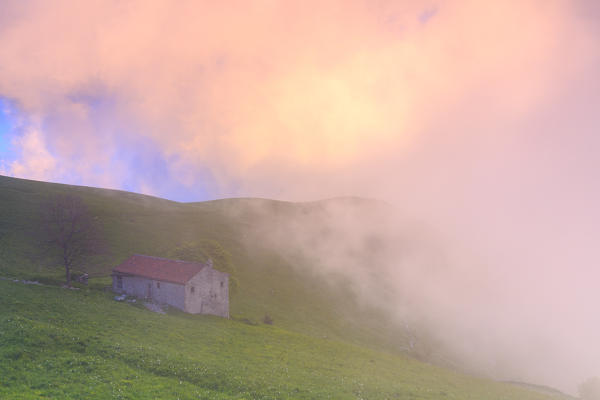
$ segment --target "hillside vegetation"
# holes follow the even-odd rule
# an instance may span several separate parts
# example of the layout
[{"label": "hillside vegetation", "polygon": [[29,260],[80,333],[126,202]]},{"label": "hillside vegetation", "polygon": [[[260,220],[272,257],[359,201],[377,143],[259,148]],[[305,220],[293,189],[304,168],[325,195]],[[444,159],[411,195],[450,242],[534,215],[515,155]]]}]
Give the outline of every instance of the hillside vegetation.
[{"label": "hillside vegetation", "polygon": [[[420,362],[405,354],[408,339],[404,331],[381,312],[357,301],[349,283],[342,278],[325,280],[310,264],[310,258],[296,257],[263,239],[265,226],[283,226],[298,217],[320,216],[327,202],[339,202],[362,214],[385,206],[368,200],[341,199],[310,203],[292,203],[258,199],[229,199],[197,203],[181,203],[120,191],[54,184],[0,177],[0,276],[36,280],[47,285],[28,285],[0,279],[0,398],[214,398],[218,399],[341,398],[436,399],[440,398],[481,399],[533,399],[556,398],[514,386],[471,377]],[[172,310],[166,315],[154,314],[135,303],[117,303],[105,289],[110,283],[110,269],[134,253],[168,257],[192,243],[202,243],[202,251],[216,250],[235,276],[237,286],[231,300],[231,320],[185,314]],[[77,290],[60,289],[63,272],[59,267],[49,268],[37,255],[35,232],[39,227],[39,209],[45,198],[60,193],[76,194],[83,199],[101,225],[111,253],[85,267],[91,276],[90,285]],[[275,322],[273,326],[260,323],[266,314]]]},{"label": "hillside vegetation", "polygon": [[66,399],[91,398],[142,399],[148,398],[211,399],[292,399],[358,398],[369,399],[510,399],[529,400],[549,398],[537,393],[508,385],[474,378],[419,362],[404,356],[380,352],[342,342],[313,337],[266,325],[251,325],[215,317],[187,315],[177,312],[166,315],[157,314],[130,304],[115,302],[109,294],[91,290],[72,290],[0,281],[0,398],[23,399],[57,398]]},{"label": "hillside vegetation", "polygon": [[53,195],[65,193],[74,194],[82,198],[101,225],[110,250],[109,255],[85,268],[92,278],[91,284],[108,285],[111,269],[134,253],[170,258],[180,248],[190,243],[217,243],[227,254],[228,261],[234,265],[236,286],[230,305],[232,318],[260,322],[267,313],[278,326],[320,337],[336,338],[375,346],[385,343],[404,343],[401,331],[390,332],[387,320],[375,310],[366,310],[356,302],[352,293],[341,279],[333,284],[316,276],[313,269],[298,260],[294,264],[278,250],[272,248],[258,237],[265,216],[275,219],[275,225],[283,225],[287,219],[296,215],[319,212],[322,207],[320,203],[293,203],[260,199],[229,199],[195,203],[180,203],[143,195],[120,191],[38,182],[0,176],[0,275],[58,283],[64,280],[61,267],[48,268],[47,264],[35,257],[39,252],[34,237],[39,228],[40,208],[43,202]]}]

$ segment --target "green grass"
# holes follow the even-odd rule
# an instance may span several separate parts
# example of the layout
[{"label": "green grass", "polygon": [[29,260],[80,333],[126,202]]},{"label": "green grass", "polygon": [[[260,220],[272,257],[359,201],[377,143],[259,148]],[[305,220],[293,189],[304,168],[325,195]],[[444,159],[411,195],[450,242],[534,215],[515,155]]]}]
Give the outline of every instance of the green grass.
[{"label": "green grass", "polygon": [[[0,399],[63,398],[103,398],[319,399],[323,398],[406,399],[535,399],[554,398],[513,386],[475,378],[423,363],[403,354],[407,339],[402,329],[379,311],[358,304],[345,279],[326,281],[310,272],[315,269],[300,259],[293,261],[258,238],[255,227],[265,217],[284,225],[289,218],[320,212],[323,202],[292,203],[258,199],[232,199],[185,204],[126,192],[37,182],[0,176],[0,275],[37,280],[50,286],[23,285],[0,279]],[[166,315],[154,314],[137,305],[117,303],[103,289],[110,284],[110,273],[113,267],[134,253],[168,257],[172,250],[186,242],[214,240],[231,256],[239,286],[230,300],[231,320],[173,312]],[[79,290],[61,289],[63,270],[49,267],[37,257],[35,233],[39,228],[39,209],[45,199],[60,192],[80,195],[100,223],[110,250],[108,257],[85,266],[92,277],[90,285]],[[345,199],[351,206],[372,207],[372,203],[358,199]],[[275,321],[271,327],[260,323],[266,313]]]},{"label": "green grass", "polygon": [[61,398],[66,399],[101,398],[144,399],[148,398],[213,399],[339,399],[349,398],[380,399],[544,399],[550,397],[508,385],[474,378],[423,363],[402,355],[386,353],[338,341],[321,339],[262,324],[252,326],[238,321],[206,316],[194,316],[176,312],[165,315],[156,314],[131,304],[115,302],[109,294],[87,289],[73,290],[0,281],[0,398],[21,399]]},{"label": "green grass", "polygon": [[[403,333],[395,328],[394,324],[376,310],[359,307],[352,293],[341,278],[335,286],[312,275],[310,266],[302,265],[300,260],[294,266],[276,250],[271,249],[259,239],[252,240],[258,220],[266,216],[283,221],[299,213],[319,211],[320,203],[292,203],[260,199],[231,199],[185,204],[127,192],[47,183],[4,177],[0,176],[0,276],[12,276],[59,284],[65,280],[61,268],[50,268],[32,256],[37,253],[36,243],[32,238],[38,229],[40,207],[44,200],[58,193],[71,193],[82,197],[101,224],[110,250],[109,258],[87,266],[86,270],[94,277],[108,277],[113,267],[135,253],[169,258],[173,249],[184,243],[202,240],[215,240],[229,253],[234,264],[239,287],[230,300],[230,313],[235,318],[261,322],[266,313],[272,317],[277,326],[319,337],[330,337],[370,346],[401,347],[405,345]],[[263,210],[262,214],[256,213],[257,209]]]}]

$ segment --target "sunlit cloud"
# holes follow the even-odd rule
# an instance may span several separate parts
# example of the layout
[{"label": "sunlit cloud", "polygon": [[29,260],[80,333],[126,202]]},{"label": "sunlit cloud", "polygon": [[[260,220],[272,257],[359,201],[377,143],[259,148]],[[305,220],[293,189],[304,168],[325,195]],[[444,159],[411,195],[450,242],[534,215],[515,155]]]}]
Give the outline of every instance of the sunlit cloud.
[{"label": "sunlit cloud", "polygon": [[[421,1],[408,4],[331,2],[325,5],[278,3],[225,5],[134,1],[126,3],[89,2],[85,7],[71,7],[69,3],[7,3],[1,38],[3,64],[0,93],[16,100],[24,111],[40,118],[58,156],[64,160],[89,160],[87,171],[106,161],[126,137],[139,134],[156,142],[166,160],[176,160],[172,177],[187,186],[203,184],[183,172],[208,167],[223,186],[274,160],[313,174],[347,165],[380,149],[393,147],[400,157],[417,137],[425,135],[430,125],[474,92],[487,97],[489,107],[525,111],[543,99],[561,67],[553,67],[567,48],[560,37],[571,33],[571,20],[563,18],[569,8],[554,2],[540,9],[535,2],[482,4],[475,2],[455,2],[439,5]],[[519,30],[507,29],[507,25],[519,26]]]}]

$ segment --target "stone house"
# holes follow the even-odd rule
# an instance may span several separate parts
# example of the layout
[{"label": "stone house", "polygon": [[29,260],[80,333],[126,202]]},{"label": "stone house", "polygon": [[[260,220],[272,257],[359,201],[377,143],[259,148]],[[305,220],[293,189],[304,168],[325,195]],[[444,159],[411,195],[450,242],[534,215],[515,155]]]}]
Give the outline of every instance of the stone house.
[{"label": "stone house", "polygon": [[112,278],[112,284],[114,292],[133,296],[150,300],[160,304],[166,304],[177,308],[189,313],[200,314],[210,314],[229,318],[229,293],[228,288],[229,274],[213,269],[211,260],[206,264],[141,255],[134,255],[113,269]]}]

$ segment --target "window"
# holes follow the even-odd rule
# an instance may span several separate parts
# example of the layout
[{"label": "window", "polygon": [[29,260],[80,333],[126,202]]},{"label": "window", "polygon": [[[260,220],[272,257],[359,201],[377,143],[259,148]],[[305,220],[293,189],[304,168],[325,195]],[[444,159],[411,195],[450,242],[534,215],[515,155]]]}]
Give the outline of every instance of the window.
[{"label": "window", "polygon": [[122,278],[123,277],[119,276],[117,278],[117,287],[118,289],[122,289],[123,285],[122,284]]},{"label": "window", "polygon": [[156,282],[156,286],[159,290],[160,288],[160,282]]},{"label": "window", "polygon": [[190,292],[193,293],[195,292],[195,288],[193,287],[194,286],[190,287]]},{"label": "window", "polygon": [[225,287],[224,286],[224,282],[222,280],[220,283],[221,288]]}]

